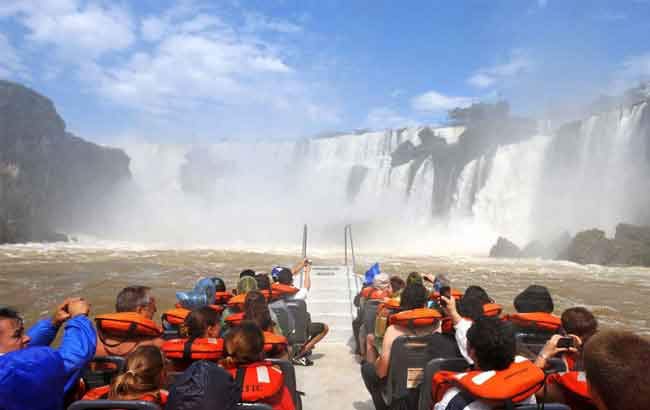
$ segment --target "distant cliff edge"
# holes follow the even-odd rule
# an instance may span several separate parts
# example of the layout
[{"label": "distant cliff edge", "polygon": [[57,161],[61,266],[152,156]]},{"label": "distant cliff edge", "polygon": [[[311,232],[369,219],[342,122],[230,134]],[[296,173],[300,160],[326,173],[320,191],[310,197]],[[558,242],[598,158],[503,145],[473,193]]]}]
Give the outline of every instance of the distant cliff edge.
[{"label": "distant cliff edge", "polygon": [[66,131],[64,122],[49,99],[19,84],[0,80],[0,243],[34,242],[64,240],[66,236],[56,232],[67,232],[78,228],[89,222],[96,224],[101,223],[103,206],[118,184],[131,178],[129,167],[130,159],[122,150],[100,146],[86,141]]}]

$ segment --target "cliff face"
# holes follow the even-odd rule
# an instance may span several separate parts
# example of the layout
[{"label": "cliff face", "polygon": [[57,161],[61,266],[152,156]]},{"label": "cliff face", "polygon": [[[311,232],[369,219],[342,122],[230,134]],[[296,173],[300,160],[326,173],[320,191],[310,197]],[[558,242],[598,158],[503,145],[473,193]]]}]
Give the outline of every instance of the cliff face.
[{"label": "cliff face", "polygon": [[107,200],[118,183],[130,179],[129,158],[123,151],[94,144],[66,132],[64,123],[50,100],[23,86],[5,81],[0,81],[0,243],[58,240],[62,237],[54,234],[54,230],[77,229],[92,219],[94,224],[101,223],[103,203]]}]

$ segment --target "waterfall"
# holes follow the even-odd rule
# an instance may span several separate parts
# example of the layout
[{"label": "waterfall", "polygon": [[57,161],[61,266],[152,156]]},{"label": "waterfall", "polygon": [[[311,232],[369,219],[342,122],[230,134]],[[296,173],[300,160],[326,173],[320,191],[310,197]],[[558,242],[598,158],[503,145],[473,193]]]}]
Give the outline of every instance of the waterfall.
[{"label": "waterfall", "polygon": [[[349,222],[358,226],[360,243],[384,249],[406,247],[410,248],[417,237],[417,249],[426,252],[446,250],[485,254],[497,236],[505,236],[522,246],[532,239],[547,238],[562,232],[594,227],[613,228],[618,222],[650,222],[650,169],[650,114],[647,102],[597,115],[562,127],[552,136],[535,135],[522,142],[489,147],[474,158],[463,157],[462,127],[437,128],[417,127],[377,132],[365,132],[296,141],[222,141],[200,146],[125,142],[122,146],[130,156],[134,182],[115,203],[115,230],[109,234],[125,239],[158,240],[162,238],[188,244],[200,243],[246,247],[251,244],[294,244],[296,226],[307,223],[333,244],[340,242],[340,227]],[[393,166],[391,154],[408,140],[413,151]],[[444,191],[446,211],[434,213],[434,196]],[[457,154],[447,157],[438,154],[446,147]]]}]

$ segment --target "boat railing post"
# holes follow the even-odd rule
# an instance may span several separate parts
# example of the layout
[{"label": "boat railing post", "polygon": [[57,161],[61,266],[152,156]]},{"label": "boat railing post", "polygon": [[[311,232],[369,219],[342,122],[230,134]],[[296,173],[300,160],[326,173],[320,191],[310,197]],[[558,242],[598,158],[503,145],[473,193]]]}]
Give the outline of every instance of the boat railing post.
[{"label": "boat railing post", "polygon": [[[307,224],[304,224],[303,228],[302,243],[302,256],[303,260],[306,259],[307,255],[307,241],[308,229]],[[304,267],[302,271],[301,269],[300,278],[300,287],[302,287],[304,283],[303,281],[304,275]]]}]

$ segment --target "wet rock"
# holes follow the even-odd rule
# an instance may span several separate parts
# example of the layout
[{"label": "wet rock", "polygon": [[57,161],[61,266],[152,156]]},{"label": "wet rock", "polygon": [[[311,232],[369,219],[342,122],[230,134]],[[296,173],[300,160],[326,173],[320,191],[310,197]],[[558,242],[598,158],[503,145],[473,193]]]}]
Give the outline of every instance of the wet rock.
[{"label": "wet rock", "polygon": [[650,227],[638,226],[626,224],[618,224],[614,239],[607,238],[602,230],[594,229],[578,233],[573,239],[567,249],[566,259],[575,262],[585,264],[638,266],[650,266]]},{"label": "wet rock", "polygon": [[123,151],[90,143],[66,131],[64,122],[49,99],[21,85],[6,81],[0,81],[0,242],[55,241],[64,239],[56,232],[77,229],[87,223],[101,224],[105,215],[101,208],[110,200],[114,188],[121,182],[130,178],[129,158]]},{"label": "wet rock", "polygon": [[491,248],[489,256],[497,258],[517,258],[521,256],[521,251],[517,245],[507,239],[503,237],[499,237],[495,245]]}]

